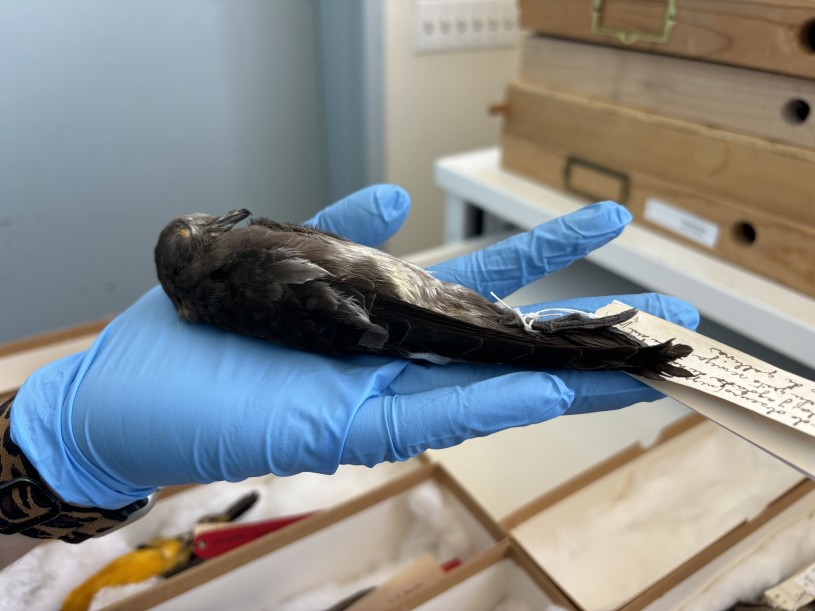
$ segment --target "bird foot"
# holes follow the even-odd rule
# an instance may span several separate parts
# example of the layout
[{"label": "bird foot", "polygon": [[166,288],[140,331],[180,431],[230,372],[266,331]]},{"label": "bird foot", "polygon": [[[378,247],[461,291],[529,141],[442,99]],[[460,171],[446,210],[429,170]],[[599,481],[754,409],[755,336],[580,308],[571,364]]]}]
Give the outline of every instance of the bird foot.
[{"label": "bird foot", "polygon": [[548,334],[571,330],[588,330],[600,328],[607,328],[624,322],[636,315],[637,309],[631,308],[620,313],[601,317],[594,317],[581,313],[575,313],[549,320],[541,321],[539,320],[532,323],[532,328],[536,331],[543,333]]}]

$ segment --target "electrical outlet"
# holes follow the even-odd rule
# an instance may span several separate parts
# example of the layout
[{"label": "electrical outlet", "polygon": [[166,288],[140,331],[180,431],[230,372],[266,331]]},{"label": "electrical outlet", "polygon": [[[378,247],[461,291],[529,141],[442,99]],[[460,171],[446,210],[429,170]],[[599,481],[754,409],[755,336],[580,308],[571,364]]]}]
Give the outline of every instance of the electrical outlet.
[{"label": "electrical outlet", "polygon": [[415,10],[415,51],[420,54],[453,51],[498,48],[516,46],[518,39],[518,12],[515,0],[414,0]]}]

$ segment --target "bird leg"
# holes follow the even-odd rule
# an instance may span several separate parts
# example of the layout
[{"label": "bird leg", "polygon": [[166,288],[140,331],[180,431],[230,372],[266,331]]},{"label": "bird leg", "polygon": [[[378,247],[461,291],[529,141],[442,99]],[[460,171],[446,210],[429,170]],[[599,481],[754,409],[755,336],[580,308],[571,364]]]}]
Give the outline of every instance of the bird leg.
[{"label": "bird leg", "polygon": [[624,322],[636,315],[637,309],[631,308],[620,313],[601,317],[592,317],[586,314],[580,313],[575,313],[549,320],[542,321],[537,320],[532,323],[532,328],[536,331],[547,334],[570,330],[588,330],[600,328],[607,328]]}]

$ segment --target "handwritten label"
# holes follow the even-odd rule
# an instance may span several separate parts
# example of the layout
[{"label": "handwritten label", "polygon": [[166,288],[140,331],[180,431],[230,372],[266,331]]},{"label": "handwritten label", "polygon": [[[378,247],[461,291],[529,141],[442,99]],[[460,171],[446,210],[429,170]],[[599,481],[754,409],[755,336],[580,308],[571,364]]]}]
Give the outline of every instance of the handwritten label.
[{"label": "handwritten label", "polygon": [[806,568],[787,580],[765,591],[762,599],[773,606],[771,608],[785,611],[795,611],[815,600],[815,564]]},{"label": "handwritten label", "polygon": [[[815,436],[815,383],[780,369],[711,339],[640,311],[635,317],[622,324],[618,327],[649,345],[673,339],[678,343],[690,345],[694,350],[691,354],[675,363],[695,374],[693,378],[671,378],[670,382],[700,390],[709,395],[713,395],[767,417],[808,435]],[[628,306],[616,302],[597,312],[598,316],[624,311]]]},{"label": "handwritten label", "polygon": [[[814,597],[815,597],[815,565],[812,565],[799,574],[794,578],[796,583],[803,588],[810,597]],[[809,599],[807,603],[812,601],[812,598]]]}]

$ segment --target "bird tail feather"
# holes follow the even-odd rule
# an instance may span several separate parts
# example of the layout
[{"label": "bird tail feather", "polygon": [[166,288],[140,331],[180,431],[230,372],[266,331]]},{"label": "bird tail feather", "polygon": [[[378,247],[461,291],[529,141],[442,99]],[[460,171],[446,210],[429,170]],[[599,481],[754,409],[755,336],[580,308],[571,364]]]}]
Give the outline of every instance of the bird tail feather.
[{"label": "bird tail feather", "polygon": [[587,370],[613,369],[625,371],[653,379],[668,377],[692,377],[692,373],[672,362],[689,354],[692,348],[669,341],[651,347],[614,326],[632,317],[637,310],[628,310],[618,315],[593,319],[575,314],[542,322],[542,330],[535,322],[531,331],[518,319],[515,327],[489,328],[400,301],[379,298],[372,304],[371,319],[388,329],[395,354],[411,358],[430,354],[453,361],[476,363],[505,363],[534,368],[567,368]]}]

